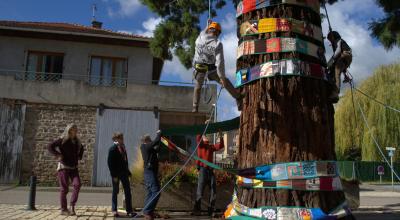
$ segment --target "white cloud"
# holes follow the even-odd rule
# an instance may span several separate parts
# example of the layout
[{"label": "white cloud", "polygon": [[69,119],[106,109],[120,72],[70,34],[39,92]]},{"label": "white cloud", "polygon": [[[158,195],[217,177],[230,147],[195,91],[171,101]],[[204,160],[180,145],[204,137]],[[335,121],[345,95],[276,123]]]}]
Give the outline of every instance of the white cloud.
[{"label": "white cloud", "polygon": [[108,10],[108,15],[111,17],[129,17],[135,14],[135,12],[143,5],[138,1],[140,0],[113,0],[118,6],[117,5],[117,9],[109,7]]},{"label": "white cloud", "polygon": [[155,29],[156,29],[157,25],[162,21],[162,18],[161,17],[157,18],[153,17],[151,17],[142,23],[142,27],[145,29],[143,30],[136,31],[136,33],[143,36],[152,37]]},{"label": "white cloud", "polygon": [[166,77],[171,76],[175,78],[179,78],[182,82],[191,82],[193,77],[193,70],[191,69],[186,69],[180,62],[179,60],[175,55],[172,60],[173,61],[166,61],[163,68],[163,77]]}]

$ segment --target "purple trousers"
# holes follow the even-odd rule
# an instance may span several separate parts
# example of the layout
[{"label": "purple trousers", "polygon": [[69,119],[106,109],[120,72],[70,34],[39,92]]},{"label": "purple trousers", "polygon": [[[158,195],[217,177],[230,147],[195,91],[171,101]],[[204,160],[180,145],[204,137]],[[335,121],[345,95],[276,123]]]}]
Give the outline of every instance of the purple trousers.
[{"label": "purple trousers", "polygon": [[73,190],[70,203],[71,206],[75,206],[76,203],[78,199],[78,196],[81,185],[78,169],[63,169],[58,171],[58,179],[60,187],[60,197],[61,209],[63,210],[67,210],[67,194],[69,190],[69,185],[70,179],[72,182]]}]

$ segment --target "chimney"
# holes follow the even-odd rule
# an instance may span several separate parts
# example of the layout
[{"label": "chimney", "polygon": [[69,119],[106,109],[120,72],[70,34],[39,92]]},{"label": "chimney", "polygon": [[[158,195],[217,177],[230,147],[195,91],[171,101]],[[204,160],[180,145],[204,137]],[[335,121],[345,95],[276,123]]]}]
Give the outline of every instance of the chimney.
[{"label": "chimney", "polygon": [[102,27],[102,22],[101,22],[94,20],[92,22],[92,27],[94,28],[101,29]]}]

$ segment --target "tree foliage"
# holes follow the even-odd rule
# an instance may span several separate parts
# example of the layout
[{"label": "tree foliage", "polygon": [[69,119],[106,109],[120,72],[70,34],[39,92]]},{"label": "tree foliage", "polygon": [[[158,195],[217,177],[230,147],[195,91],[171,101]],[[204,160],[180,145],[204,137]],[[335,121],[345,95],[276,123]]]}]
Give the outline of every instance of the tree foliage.
[{"label": "tree foliage", "polygon": [[[351,154],[356,154],[358,148],[361,153],[362,160],[371,161],[381,161],[381,157],[365,125],[357,104],[359,102],[362,108],[365,113],[373,134],[382,148],[389,147],[395,147],[399,149],[396,154],[396,158],[400,159],[400,113],[394,111],[386,108],[372,101],[358,92],[354,92],[354,107],[357,109],[354,111],[351,94],[351,91],[348,89],[337,106],[335,117],[336,148],[339,159],[346,159]],[[357,87],[362,91],[375,99],[387,104],[397,109],[400,109],[400,63],[387,66],[379,67],[372,76],[364,81]],[[383,150],[387,157],[386,149]]]},{"label": "tree foliage", "polygon": [[378,20],[375,20],[369,24],[369,28],[372,32],[372,36],[376,38],[387,50],[389,50],[396,46],[400,48],[400,1],[388,0],[377,0],[378,5],[384,9],[385,15],[384,17]]}]

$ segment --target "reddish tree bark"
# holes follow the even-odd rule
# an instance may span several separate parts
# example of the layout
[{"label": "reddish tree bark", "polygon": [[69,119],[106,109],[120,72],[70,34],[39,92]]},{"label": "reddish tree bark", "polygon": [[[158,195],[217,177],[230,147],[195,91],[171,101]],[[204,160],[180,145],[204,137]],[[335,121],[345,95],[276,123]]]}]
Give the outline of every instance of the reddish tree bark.
[{"label": "reddish tree bark", "polygon": [[[323,160],[335,160],[334,141],[334,107],[327,99],[330,88],[327,82],[316,79],[297,77],[274,77],[260,80],[245,86],[243,90],[246,95],[244,102],[244,106],[241,116],[241,121],[239,141],[238,167],[247,168],[265,164],[281,162]],[[343,192],[311,192],[288,190],[256,189],[239,189],[238,196],[241,203],[249,207],[270,206],[294,206],[319,207],[327,212],[339,206],[345,199]]]}]

